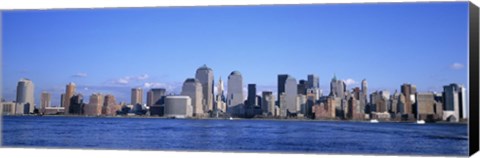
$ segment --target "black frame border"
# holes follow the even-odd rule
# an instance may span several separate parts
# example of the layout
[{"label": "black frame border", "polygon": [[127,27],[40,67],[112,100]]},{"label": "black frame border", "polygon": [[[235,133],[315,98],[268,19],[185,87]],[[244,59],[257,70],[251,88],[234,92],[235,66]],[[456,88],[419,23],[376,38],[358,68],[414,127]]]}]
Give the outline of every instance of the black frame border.
[{"label": "black frame border", "polygon": [[480,90],[479,83],[479,66],[480,68],[479,61],[479,9],[476,5],[469,1],[469,89],[470,93],[469,102],[470,103],[469,108],[470,108],[469,113],[469,154],[470,156],[478,152],[479,148],[479,88]]}]

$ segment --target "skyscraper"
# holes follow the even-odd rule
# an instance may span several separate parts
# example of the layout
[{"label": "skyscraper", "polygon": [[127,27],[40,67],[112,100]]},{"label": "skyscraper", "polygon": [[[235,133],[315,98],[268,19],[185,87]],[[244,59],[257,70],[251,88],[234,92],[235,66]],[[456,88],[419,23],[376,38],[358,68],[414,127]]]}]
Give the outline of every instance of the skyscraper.
[{"label": "skyscraper", "polygon": [[341,80],[337,80],[336,76],[335,74],[331,81],[331,90],[330,95],[336,97],[342,98],[343,99],[345,97],[346,87],[345,83]]},{"label": "skyscraper", "polygon": [[445,105],[443,111],[444,109],[444,120],[459,122],[459,119],[464,119],[468,117],[463,113],[467,114],[466,113],[465,102],[465,88],[463,88],[463,86],[453,83],[452,84],[444,86],[444,99]]},{"label": "skyscraper", "polygon": [[262,107],[261,105],[262,112],[269,115],[273,115],[274,110],[275,106],[275,99],[272,92],[270,91],[263,91],[262,94]]},{"label": "skyscraper", "polygon": [[277,95],[278,93],[277,98],[278,104],[281,108],[281,100],[280,98],[281,94],[285,92],[285,83],[288,76],[288,74],[279,74],[277,78]]},{"label": "skyscraper", "polygon": [[308,87],[306,88],[320,88],[319,83],[319,77],[315,75],[311,74],[308,75],[308,79],[307,83]]},{"label": "skyscraper", "polygon": [[50,93],[44,91],[44,92],[41,93],[41,113],[45,113],[45,111],[46,107],[50,107],[51,103],[51,97]]},{"label": "skyscraper", "polygon": [[[232,71],[228,77],[227,102],[227,111],[230,113],[242,113],[241,109],[244,101],[243,86],[243,78],[240,72],[238,71]],[[240,110],[238,111],[232,110],[236,107]]]},{"label": "skyscraper", "polygon": [[24,79],[20,79],[17,85],[17,98],[16,100],[17,104],[17,108],[16,113],[19,114],[24,114],[33,113],[35,107],[34,98],[34,85],[32,81],[28,79],[22,78]]},{"label": "skyscraper", "polygon": [[297,113],[298,111],[297,106],[298,108],[297,101],[297,83],[295,78],[291,76],[288,76],[285,82],[285,101],[286,105],[282,105],[280,106],[285,106],[286,110],[290,113]]},{"label": "skyscraper", "polygon": [[153,92],[154,91],[151,90],[147,91],[146,96],[146,105],[148,106],[152,106],[154,103],[153,96]]},{"label": "skyscraper", "polygon": [[139,88],[132,88],[131,93],[131,104],[134,105],[139,104],[143,104],[142,97],[143,99],[143,89]]},{"label": "skyscraper", "polygon": [[69,102],[70,104],[69,108],[67,109],[69,110],[68,113],[71,114],[78,114],[76,115],[84,114],[84,106],[85,106],[83,102],[83,95],[81,94],[76,94],[71,97]]},{"label": "skyscraper", "polygon": [[226,102],[224,94],[224,85],[222,80],[220,76],[219,81],[217,87],[216,103],[216,107],[215,108],[220,111],[225,112],[226,112]]},{"label": "skyscraper", "polygon": [[98,93],[93,93],[90,97],[89,102],[84,109],[84,114],[88,115],[97,116],[102,114],[102,110],[104,102],[104,97],[102,94]]},{"label": "skyscraper", "polygon": [[164,104],[164,98],[166,95],[166,89],[164,88],[151,88],[147,93],[147,106],[160,105]]},{"label": "skyscraper", "polygon": [[203,65],[196,70],[196,73],[195,78],[202,84],[203,102],[203,106],[204,104],[203,110],[206,112],[213,110],[213,98],[214,88],[213,90],[214,85],[214,81],[213,70],[205,65]]},{"label": "skyscraper", "polygon": [[198,79],[194,78],[187,78],[184,82],[182,89],[181,95],[184,96],[189,96],[190,102],[192,102],[188,105],[192,105],[193,111],[193,116],[195,116],[200,117],[205,115],[204,107],[202,103],[203,97],[204,99],[203,94],[202,85]]},{"label": "skyscraper", "polygon": [[366,80],[367,79],[363,79],[361,83],[361,87],[362,97],[367,98],[368,94],[368,84]]},{"label": "skyscraper", "polygon": [[71,82],[66,85],[66,91],[63,98],[64,100],[63,99],[64,104],[63,105],[65,108],[65,113],[69,114],[70,112],[69,108],[70,106],[71,99],[75,93],[76,86],[75,83]]},{"label": "skyscraper", "polygon": [[297,86],[297,94],[301,94],[306,95],[308,87],[308,85],[307,81],[303,80],[300,80]]},{"label": "skyscraper", "polygon": [[256,84],[248,84],[248,90],[247,105],[249,106],[253,106],[257,105],[256,98]]},{"label": "skyscraper", "polygon": [[404,114],[411,114],[413,113],[412,108],[413,103],[411,97],[412,99],[412,95],[414,95],[416,90],[414,92],[411,84],[405,83],[401,85],[401,92],[405,97],[405,102],[403,110]]},{"label": "skyscraper", "polygon": [[[65,96],[65,93],[62,93],[60,96],[60,107],[65,107],[64,105],[65,101],[64,103],[65,98],[64,100]],[[66,113],[69,111],[65,112]]]},{"label": "skyscraper", "polygon": [[102,109],[102,114],[105,115],[115,115],[117,111],[121,109],[121,106],[119,105],[117,105],[115,98],[113,95],[108,94],[104,96],[104,101]]}]

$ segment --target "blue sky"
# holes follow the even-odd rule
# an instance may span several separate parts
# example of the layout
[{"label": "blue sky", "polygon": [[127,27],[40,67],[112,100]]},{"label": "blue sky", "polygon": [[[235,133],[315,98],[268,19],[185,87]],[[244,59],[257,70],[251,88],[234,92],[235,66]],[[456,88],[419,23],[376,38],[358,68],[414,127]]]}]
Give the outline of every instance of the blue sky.
[{"label": "blue sky", "polygon": [[276,91],[277,74],[287,73],[298,79],[307,79],[307,74],[315,74],[319,76],[322,89],[325,94],[329,92],[329,83],[334,73],[340,79],[349,81],[349,89],[359,85],[360,80],[366,78],[369,84],[370,91],[386,89],[392,92],[406,82],[417,85],[418,91],[441,91],[443,85],[455,82],[466,85],[467,81],[468,25],[468,2],[456,2],[454,3],[411,3],[363,4],[294,5],[197,7],[174,7],[152,8],[52,10],[20,11],[3,11],[3,91],[5,100],[14,100],[17,81],[23,77],[31,79],[35,84],[36,102],[40,101],[40,92],[45,90],[52,93],[53,104],[58,106],[60,96],[68,82],[75,82],[78,86],[77,91],[84,95],[87,102],[89,94],[96,92],[115,94],[117,101],[130,102],[130,88],[141,86],[147,89],[151,87],[163,87],[174,93],[178,93],[184,80],[195,75],[195,70],[205,63],[213,69],[216,82],[220,76],[225,80],[231,71],[238,70],[243,74],[244,84],[257,83],[257,91],[266,90]]}]

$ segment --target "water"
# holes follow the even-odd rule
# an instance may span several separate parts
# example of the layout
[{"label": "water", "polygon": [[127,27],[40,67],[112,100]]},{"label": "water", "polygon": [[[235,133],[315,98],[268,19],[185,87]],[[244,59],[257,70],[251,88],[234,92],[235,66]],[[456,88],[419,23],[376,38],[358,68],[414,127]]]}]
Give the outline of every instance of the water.
[{"label": "water", "polygon": [[2,136],[2,145],[12,147],[78,148],[152,150],[212,151],[273,152],[355,154],[385,154],[408,155],[449,155],[466,156],[468,152],[467,124],[429,124],[419,125],[411,123],[380,123],[376,124],[356,122],[295,121],[257,120],[200,120],[178,119],[140,118],[103,118],[69,117],[3,116]]}]

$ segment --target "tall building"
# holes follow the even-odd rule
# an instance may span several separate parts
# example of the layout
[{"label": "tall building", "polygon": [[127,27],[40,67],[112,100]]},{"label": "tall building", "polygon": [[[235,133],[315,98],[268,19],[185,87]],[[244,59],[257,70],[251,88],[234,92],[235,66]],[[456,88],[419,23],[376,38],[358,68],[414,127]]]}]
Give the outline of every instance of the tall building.
[{"label": "tall building", "polygon": [[199,80],[199,81],[202,85],[203,101],[204,108],[202,109],[206,112],[214,110],[213,109],[213,105],[214,85],[214,81],[213,70],[205,65],[203,65],[196,70],[196,73],[195,78]]},{"label": "tall building", "polygon": [[60,107],[65,107],[64,105],[65,101],[64,103],[65,98],[64,100],[65,96],[65,93],[62,93],[60,97]]},{"label": "tall building", "polygon": [[262,103],[261,110],[262,108],[262,113],[264,113],[268,115],[273,115],[275,106],[275,99],[272,92],[270,91],[263,91],[262,94]]},{"label": "tall building", "polygon": [[102,109],[102,113],[103,115],[107,115],[111,116],[116,114],[116,110],[117,111],[121,110],[121,106],[117,104],[114,96],[109,94],[108,94],[104,96],[104,100]]},{"label": "tall building", "polygon": [[280,102],[281,98],[280,100],[280,95],[285,92],[285,83],[288,76],[287,74],[279,74],[277,78],[277,101],[280,103],[277,105],[281,106]]},{"label": "tall building", "polygon": [[44,92],[41,93],[41,113],[45,113],[45,111],[46,107],[50,107],[51,105],[51,94],[49,93],[44,91]]},{"label": "tall building", "polygon": [[444,86],[444,103],[445,103],[443,111],[444,113],[444,120],[452,121],[457,122],[461,119],[465,119],[469,116],[467,115],[463,115],[466,114],[465,102],[466,100],[465,93],[465,88],[463,88],[463,86],[453,83],[452,84]]},{"label": "tall building", "polygon": [[243,78],[240,72],[238,71],[232,71],[228,78],[227,100],[227,104],[228,108],[235,106],[237,106],[243,104],[244,97],[243,90]]},{"label": "tall building", "polygon": [[151,106],[154,104],[153,93],[152,89],[151,91],[150,89],[148,92],[147,90],[146,97],[146,105],[150,107]]},{"label": "tall building", "polygon": [[102,110],[104,102],[104,97],[102,94],[98,93],[93,93],[90,97],[89,102],[84,109],[84,114],[87,115],[97,116],[102,114]]},{"label": "tall building", "polygon": [[256,101],[256,84],[248,84],[248,89],[247,104],[249,106],[254,106],[258,104]]},{"label": "tall building", "polygon": [[182,89],[181,95],[184,96],[189,96],[190,103],[188,104],[192,105],[193,109],[193,116],[198,116],[196,117],[204,116],[205,114],[203,103],[203,96],[202,85],[198,79],[192,78],[187,78],[184,82]]},{"label": "tall building", "polygon": [[17,85],[17,95],[16,104],[17,102],[16,113],[19,114],[24,114],[33,113],[35,107],[34,98],[34,85],[32,81],[24,78],[25,79],[20,79]]},{"label": "tall building", "polygon": [[330,95],[336,97],[343,98],[341,99],[345,98],[346,87],[345,83],[341,80],[337,80],[336,76],[335,74],[331,81],[331,91]]},{"label": "tall building", "polygon": [[311,74],[310,74],[306,77],[308,77],[307,82],[308,87],[306,88],[320,88],[319,81],[319,77],[315,75]]},{"label": "tall building", "polygon": [[164,99],[164,98],[166,95],[166,89],[164,88],[151,88],[147,93],[147,106],[159,105],[163,105]]},{"label": "tall building", "polygon": [[367,79],[363,79],[361,82],[361,92],[359,100],[360,100],[359,106],[365,110],[366,106],[367,108],[368,100],[368,84],[366,80]]},{"label": "tall building", "polygon": [[83,95],[81,94],[75,94],[77,95],[73,95],[70,99],[69,104],[70,105],[68,109],[69,110],[68,113],[70,114],[74,114],[79,115],[84,114],[84,108],[85,104],[83,102]]},{"label": "tall building", "polygon": [[288,113],[296,113],[300,110],[296,108],[298,107],[297,102],[297,83],[295,78],[291,76],[288,76],[285,83],[285,104],[287,105],[280,105],[285,107]]},{"label": "tall building", "polygon": [[224,85],[222,80],[220,76],[219,81],[217,87],[216,104],[215,109],[220,110],[218,111],[226,112],[226,99],[224,95]]},{"label": "tall building", "polygon": [[[432,93],[416,93],[417,103],[416,101],[417,115],[417,119],[425,120],[427,117],[422,115],[431,115],[435,114],[434,109],[435,109],[435,105],[434,94]],[[418,118],[419,117],[421,118]]]},{"label": "tall building", "polygon": [[143,99],[142,101],[143,95],[143,89],[139,88],[132,88],[131,93],[131,104],[134,105],[139,104],[143,104]]},{"label": "tall building", "polygon": [[410,84],[406,83],[404,83],[401,87],[401,92],[405,97],[405,104],[403,110],[404,110],[404,114],[413,114],[413,106],[412,106],[414,102],[412,102],[412,95],[415,95],[416,91],[416,88],[412,88],[412,87],[416,87]]},{"label": "tall building", "polygon": [[76,87],[75,83],[71,82],[66,85],[66,91],[63,98],[63,103],[64,101],[63,105],[65,108],[65,113],[69,114],[70,112],[69,107],[70,109],[71,99],[74,96]]},{"label": "tall building", "polygon": [[398,107],[400,96],[400,95],[396,90],[393,95],[391,95],[389,102],[390,102],[390,106],[389,111],[390,113],[394,113],[395,114],[399,112]]},{"label": "tall building", "polygon": [[308,85],[307,81],[303,80],[300,80],[298,85],[297,86],[297,94],[301,94],[306,95],[308,87]]},{"label": "tall building", "polygon": [[468,109],[469,107],[466,102],[467,101],[466,96],[466,90],[464,86],[462,85],[460,85],[459,88],[460,89],[459,93],[460,107],[459,105],[460,111],[459,115],[460,113],[460,118],[464,119],[468,119]]},{"label": "tall building", "polygon": [[390,95],[388,91],[384,90],[382,91],[376,91],[374,92],[370,95],[370,99],[372,103],[374,106],[376,112],[380,112],[381,113],[386,112],[388,111],[388,107]]}]

